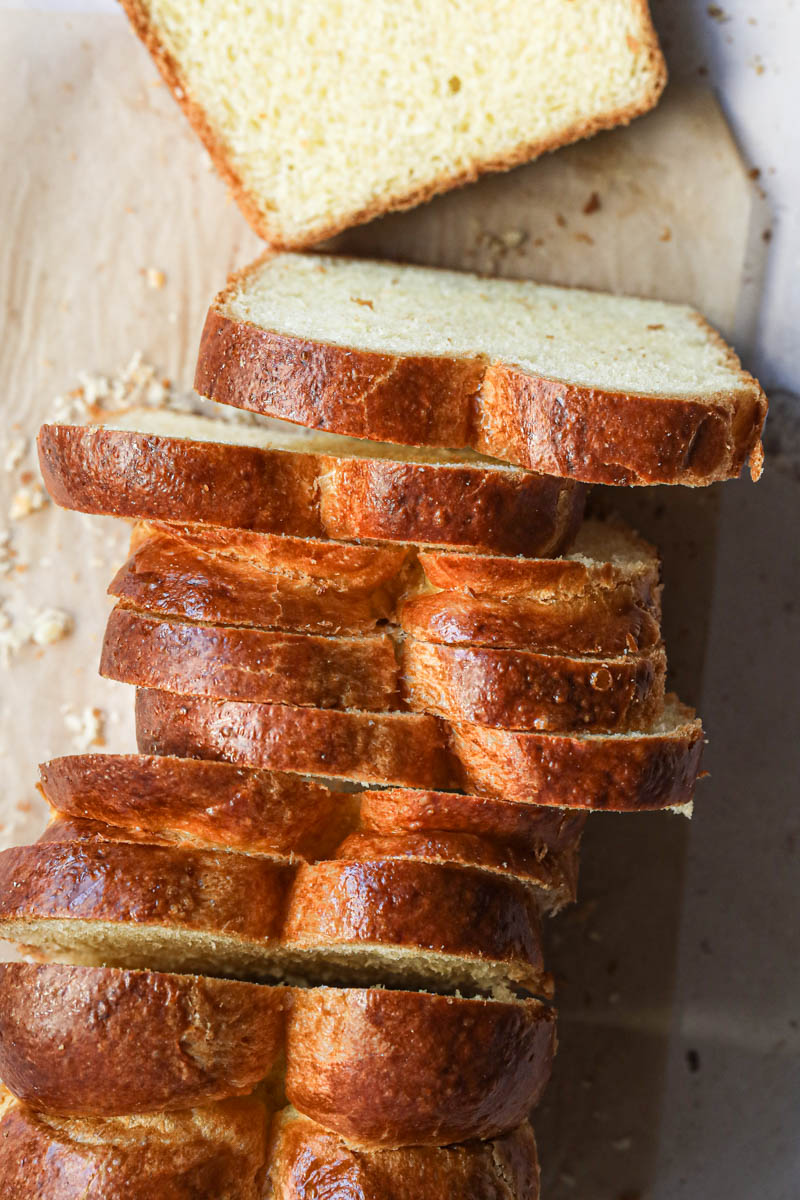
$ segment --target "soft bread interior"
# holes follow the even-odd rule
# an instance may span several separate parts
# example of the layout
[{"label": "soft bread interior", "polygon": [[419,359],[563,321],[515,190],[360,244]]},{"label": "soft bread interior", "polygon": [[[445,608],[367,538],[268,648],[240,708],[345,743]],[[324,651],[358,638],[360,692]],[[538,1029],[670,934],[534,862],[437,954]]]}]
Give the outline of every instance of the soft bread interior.
[{"label": "soft bread interior", "polygon": [[259,263],[237,279],[217,304],[225,316],[298,337],[387,354],[478,358],[516,366],[525,373],[603,390],[701,400],[741,388],[743,379],[737,357],[689,306],[509,280],[486,279],[470,274],[327,256],[280,255]]},{"label": "soft bread interior", "polygon": [[539,0],[532,6],[509,0],[464,5],[410,0],[396,5],[372,0],[316,0],[287,6],[268,0],[246,5],[224,0],[142,0],[133,7],[142,22],[152,22],[164,51],[177,66],[183,94],[202,109],[211,133],[242,182],[261,223],[278,237],[291,242],[367,217],[373,209],[446,186],[451,179],[474,177],[476,164],[507,165],[653,106],[660,92],[664,76],[646,6],[629,0]]},{"label": "soft bread interior", "polygon": [[[19,944],[38,959],[83,966],[111,966],[196,974],[260,982],[283,982],[296,986],[332,985],[410,989],[507,999],[523,991],[504,964],[485,959],[464,959],[427,950],[369,944],[289,948],[245,942],[232,936],[159,926],[77,919],[31,919],[3,921],[2,937]],[[548,977],[542,977],[542,993],[551,993]]]}]

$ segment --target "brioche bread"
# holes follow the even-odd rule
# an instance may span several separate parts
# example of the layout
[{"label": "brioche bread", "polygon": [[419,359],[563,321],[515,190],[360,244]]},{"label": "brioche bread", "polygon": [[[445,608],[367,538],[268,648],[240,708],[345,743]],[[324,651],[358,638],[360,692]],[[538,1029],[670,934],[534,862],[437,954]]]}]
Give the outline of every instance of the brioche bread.
[{"label": "brioche bread", "polygon": [[504,995],[519,988],[548,995],[553,986],[543,967],[538,915],[531,891],[511,877],[468,866],[398,859],[372,862],[332,861],[292,868],[263,858],[125,841],[44,842],[0,852],[0,932],[5,939],[39,949],[45,956],[79,963],[225,975],[254,980],[287,979],[398,984]]},{"label": "brioche bread", "polygon": [[374,714],[225,702],[138,689],[136,703],[137,741],[142,753],[208,758],[299,773],[433,790],[464,789],[524,804],[623,811],[681,807],[691,802],[702,753],[703,729],[691,710],[668,695],[662,717],[652,729],[613,734],[559,734],[502,730],[465,722],[449,724],[436,717],[402,713]]},{"label": "brioche bread", "polygon": [[354,782],[439,790],[458,789],[461,784],[461,770],[447,746],[445,724],[434,716],[412,713],[376,713],[307,708],[217,700],[139,688],[136,697],[137,748],[144,754],[210,758],[257,767]]},{"label": "brioche bread", "polygon": [[290,990],[216,978],[135,970],[51,964],[0,963],[0,1070],[7,1088],[36,1108],[65,1116],[100,1116],[181,1109],[229,1097],[249,1094],[282,1063]]},{"label": "brioche bread", "polygon": [[519,1126],[539,1099],[549,1077],[556,1042],[554,1012],[536,1001],[501,1002],[413,992],[319,988],[296,990],[287,1037],[286,1094],[293,1106],[320,1124],[355,1143],[387,1145],[440,1145],[476,1138],[490,1138]]},{"label": "brioche bread", "polygon": [[504,728],[554,730],[647,728],[662,711],[666,662],[663,650],[611,657],[587,657],[534,653],[527,650],[436,644],[406,638],[399,646],[386,634],[361,634],[354,637],[334,637],[189,622],[118,607],[110,614],[103,643],[100,674],[118,681],[177,694],[247,702],[382,712],[404,709]]},{"label": "brioche bread", "polygon": [[267,1114],[263,1104],[254,1098],[229,1100],[183,1111],[100,1119],[47,1116],[20,1103],[7,1093],[0,1094],[0,1194],[8,1200],[151,1200],[263,1200],[264,1177],[267,1166]]},{"label": "brioche bread", "polygon": [[733,352],[695,310],[685,306],[434,269],[327,256],[283,254],[263,258],[233,278],[211,308],[203,334],[195,381],[199,393],[221,402],[339,434],[417,446],[464,447],[544,473],[588,482],[624,485],[667,483],[697,486],[738,475],[749,457],[756,478],[763,460],[760,437],[767,407],[764,393]]},{"label": "brioche bread", "polygon": [[276,2],[234,7],[222,0],[124,0],[132,24],[255,230],[273,245],[308,245],[391,209],[409,207],[489,171],[503,170],[602,129],[625,123],[656,104],[667,74],[644,0],[541,1],[530,11],[510,2],[472,4],[465,10],[444,3],[388,6],[362,0],[293,5],[291,16]]},{"label": "brioche bread", "polygon": [[368,1200],[539,1200],[539,1172],[535,1140],[530,1126],[527,1122],[507,1134],[487,1142],[475,1142],[449,1147],[412,1147],[399,1150],[378,1150],[353,1147],[289,1107],[276,1114],[271,1127],[267,1197],[276,1200]]},{"label": "brioche bread", "polygon": [[[556,1044],[554,1011],[536,1000],[495,1001],[408,991],[322,987],[291,989],[238,984],[276,999],[284,1015],[280,1058],[288,1100],[306,1116],[360,1144],[394,1146],[440,1144],[502,1134],[518,1126],[538,1100],[548,1080]],[[140,1073],[134,1069],[142,1054],[132,1037],[122,1046],[112,1045],[107,1063],[96,1027],[99,1019],[120,1023],[126,1010],[148,1046],[157,1047],[162,1036],[168,1065],[180,1063],[181,1047],[202,1043],[204,1034],[188,1024],[193,1011],[173,1017],[162,1035],[147,1024],[148,986],[163,992],[165,978],[154,973],[57,965],[7,964],[0,975],[0,1025],[20,1039],[19,1048],[4,1037],[0,1043],[0,1066],[21,1099],[43,1107],[48,1101],[99,1116],[152,1111],[167,1084],[158,1078],[157,1062]],[[258,1052],[248,1041],[257,1024],[249,1017],[241,1026],[241,1037],[231,1023],[228,1053],[239,1063],[254,1063]],[[230,986],[226,981],[178,979],[176,986],[219,997]],[[68,1041],[69,1053],[63,1055],[39,1015],[44,1004]],[[125,1008],[126,987],[135,979],[144,1009]],[[280,1098],[282,1085],[275,1072],[256,1093]],[[176,1076],[176,1102],[190,1103],[191,1088]],[[219,1078],[212,1082],[216,1091],[225,1086],[223,1047],[219,1047]],[[185,1020],[189,1037],[171,1047],[169,1039]],[[23,1003],[32,972],[38,979],[30,1008]],[[202,1067],[189,1063],[186,1070],[200,1083],[193,1090],[202,1091]]]},{"label": "brioche bread", "polygon": [[41,791],[57,814],[129,829],[187,839],[211,847],[312,860],[329,856],[356,821],[352,798],[294,774],[265,771],[210,761],[138,755],[82,754],[54,759],[40,766]]},{"label": "brioche bread", "polygon": [[40,841],[127,840],[163,844],[190,840],[196,846],[228,849],[310,861],[334,857],[360,860],[410,858],[422,861],[451,861],[513,876],[532,889],[543,911],[555,911],[576,897],[578,850],[585,815],[459,794],[387,790],[339,794],[300,778],[208,762],[139,756],[84,755],[55,760],[42,766],[43,792],[56,813]]},{"label": "brioche bread", "polygon": [[566,548],[576,533],[585,501],[582,485],[510,467],[468,452],[410,452],[323,434],[307,435],[263,428],[235,427],[206,418],[165,411],[140,410],[120,419],[119,427],[43,425],[38,438],[40,464],[46,487],[57,504],[83,512],[177,522],[194,522],[309,538],[359,539],[469,548],[504,554],[555,554]]},{"label": "brioche bread", "polygon": [[109,592],[130,606],[147,611],[224,624],[289,629],[322,634],[349,634],[373,630],[379,621],[390,618],[412,560],[407,547],[345,544],[315,539],[301,539],[204,526],[149,525],[142,522],[135,526],[130,557],[111,582]]},{"label": "brioche bread", "polygon": [[393,640],[388,635],[375,633],[340,637],[195,623],[117,607],[110,614],[104,637],[100,666],[100,675],[144,687],[259,702],[387,711],[400,707],[398,668]]},{"label": "brioche bread", "polygon": [[475,724],[454,724],[451,728],[451,745],[462,766],[466,785],[480,792],[499,795],[507,799],[595,810],[626,811],[682,807],[691,804],[703,747],[703,729],[693,711],[668,694],[663,715],[655,727],[648,731],[610,734],[544,734],[491,729]]},{"label": "brioche bread", "polygon": [[470,1142],[457,1147],[355,1148],[289,1107],[275,1114],[267,1144],[268,1112],[256,1098],[228,1100],[178,1112],[99,1118],[63,1118],[37,1112],[0,1090],[0,1190],[5,1200],[76,1200],[217,1200],[330,1200],[332,1189],[339,1200],[450,1200],[454,1194],[468,1200],[538,1200],[538,1166],[533,1132],[527,1123],[486,1143]]},{"label": "brioche bread", "polygon": [[455,722],[474,722],[494,728],[544,731],[646,729],[659,717],[663,708],[667,658],[662,650],[612,657],[570,657],[563,655],[533,653],[526,650],[439,644],[407,639],[402,649],[402,692],[410,709],[435,714]]}]

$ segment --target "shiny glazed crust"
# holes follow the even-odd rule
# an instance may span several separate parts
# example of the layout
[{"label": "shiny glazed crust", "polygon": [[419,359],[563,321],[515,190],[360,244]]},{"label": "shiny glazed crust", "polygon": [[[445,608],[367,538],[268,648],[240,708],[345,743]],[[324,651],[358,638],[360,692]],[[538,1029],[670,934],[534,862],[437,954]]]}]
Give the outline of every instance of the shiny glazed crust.
[{"label": "shiny glazed crust", "polygon": [[226,973],[264,980],[299,972],[306,978],[402,981],[405,977],[420,985],[489,989],[511,985],[547,994],[553,987],[543,968],[538,915],[532,893],[515,879],[469,866],[403,859],[371,862],[331,861],[290,867],[241,854],[218,854],[180,847],[92,839],[51,842],[0,852],[0,929],[8,939],[81,961],[145,967],[151,962],[163,969],[213,973],[224,960]]},{"label": "shiny glazed crust", "polygon": [[521,1124],[547,1084],[555,1044],[553,1012],[535,1001],[506,1003],[404,992],[361,991],[320,988],[296,993],[288,1041],[286,1089],[290,1102],[307,1116],[353,1142],[384,1145],[443,1144],[475,1138],[488,1138]]},{"label": "shiny glazed crust", "polygon": [[388,1200],[524,1200],[539,1200],[539,1171],[533,1131],[528,1123],[490,1142],[472,1142],[453,1147],[413,1147],[396,1150],[369,1150],[355,1147],[289,1108],[276,1115],[271,1130],[269,1180],[272,1200]]},{"label": "shiny glazed crust", "polygon": [[262,1200],[267,1158],[267,1114],[262,1103],[252,1098],[230,1100],[199,1108],[142,1117],[121,1117],[109,1119],[54,1118],[38,1113],[10,1098],[0,1105],[0,1194],[8,1200],[151,1200]]},{"label": "shiny glazed crust", "polygon": [[402,691],[410,709],[432,713],[454,722],[472,722],[499,729],[544,731],[647,729],[663,708],[666,662],[663,650],[614,658],[576,658],[563,655],[532,653],[526,650],[436,644],[408,639],[402,650]]},{"label": "shiny glazed crust", "polygon": [[188,1108],[208,1101],[251,1093],[281,1059],[289,990],[208,977],[119,969],[0,963],[0,1072],[9,1089],[37,1109],[67,1116],[98,1116]]},{"label": "shiny glazed crust", "polygon": [[142,753],[219,759],[263,768],[372,783],[439,789],[459,788],[461,772],[447,748],[444,725],[437,717],[412,713],[379,714],[212,700],[201,697],[177,696],[161,691],[138,689],[136,699],[137,745]]},{"label": "shiny glazed crust", "polygon": [[363,539],[464,547],[506,554],[557,554],[573,539],[582,515],[586,491],[579,485],[507,467],[445,465],[364,458],[350,458],[151,435],[126,430],[45,424],[38,435],[39,459],[45,485],[56,504],[83,512],[162,521],[193,522],[309,538]]},{"label": "shiny glazed crust", "polygon": [[130,684],[180,693],[185,692],[219,698],[329,708],[347,708],[387,711],[400,707],[397,660],[393,640],[385,634],[332,637],[184,621],[116,607],[108,618],[101,656],[100,675]]},{"label": "shiny glazed crust", "polygon": [[[549,1077],[556,1043],[554,1010],[534,1000],[503,1002],[440,996],[424,992],[334,988],[276,989],[237,985],[283,998],[283,1057],[288,1098],[301,1113],[363,1146],[433,1145],[508,1132],[521,1123],[540,1096]],[[17,1075],[20,1099],[42,1105],[42,1096],[52,1091],[60,1102],[80,1101],[97,1116],[117,1111],[151,1111],[154,1091],[166,1091],[153,1069],[136,1072],[142,1053],[131,1039],[108,1060],[86,1015],[101,995],[106,1006],[100,1020],[123,1020],[124,983],[134,972],[49,965],[7,964],[0,979],[0,1021],[23,1035],[27,1060]],[[39,1017],[42,993],[47,993],[46,1010],[58,1020],[78,1073],[71,1074]],[[240,1026],[241,1045],[236,1045],[237,1025],[231,1024],[231,1052],[242,1061],[254,1056],[246,1040],[256,1023],[252,1020]],[[142,972],[139,1001],[147,1004],[146,979],[163,988],[164,975]],[[42,981],[33,993],[38,1004],[25,1009],[25,990],[33,971]],[[175,986],[224,989],[231,986],[226,981],[190,980]],[[161,1036],[166,1046],[182,1018],[170,1015],[168,1028]],[[146,1047],[158,1046],[158,1030],[142,1028]],[[0,1062],[14,1061],[15,1049],[0,1045]],[[77,1006],[68,1003],[63,980]],[[191,1029],[192,1044],[198,1044],[198,1030]],[[167,1050],[168,1062],[177,1062],[174,1051]],[[394,1070],[403,1060],[406,1066],[395,1077]]]}]

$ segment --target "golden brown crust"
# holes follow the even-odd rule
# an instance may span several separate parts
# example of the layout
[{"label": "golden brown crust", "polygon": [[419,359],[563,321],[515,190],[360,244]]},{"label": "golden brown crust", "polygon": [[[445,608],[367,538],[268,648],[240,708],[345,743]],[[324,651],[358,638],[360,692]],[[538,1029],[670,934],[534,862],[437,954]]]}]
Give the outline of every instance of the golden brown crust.
[{"label": "golden brown crust", "polygon": [[638,606],[632,589],[622,587],[597,592],[585,597],[556,601],[540,601],[524,598],[488,598],[452,591],[444,591],[417,596],[401,604],[398,621],[407,635],[424,642],[503,648],[518,648],[549,653],[618,655],[648,649],[660,643],[660,631],[658,617]]},{"label": "golden brown crust", "polygon": [[195,380],[198,392],[229,405],[345,435],[417,446],[470,448],[497,459],[550,475],[593,483],[632,485],[668,483],[698,486],[739,475],[748,457],[757,456],[767,405],[763,390],[711,327],[699,318],[707,335],[722,346],[738,378],[735,387],[714,397],[674,397],[606,390],[530,374],[510,364],[481,358],[392,356],[293,337],[227,317],[212,306],[204,330]]},{"label": "golden brown crust", "polygon": [[0,853],[0,931],[10,940],[93,963],[186,970],[267,979],[300,972],[303,978],[398,982],[489,990],[493,987],[521,986],[547,995],[552,985],[543,969],[538,916],[531,894],[519,881],[470,867],[423,861],[351,862],[337,861],[301,865],[295,870],[274,862],[234,853],[219,854],[140,842],[123,831],[118,842],[110,826],[100,838],[79,826],[77,841],[50,840]]},{"label": "golden brown crust", "polygon": [[262,1200],[267,1158],[267,1115],[262,1103],[250,1098],[225,1101],[199,1108],[138,1118],[92,1119],[48,1117],[14,1101],[0,1114],[0,1192],[5,1200],[111,1200],[166,1200]]},{"label": "golden brown crust", "polygon": [[[332,861],[301,867],[294,883],[283,932],[284,942],[291,947],[307,947],[370,944],[428,951],[480,966],[493,963],[496,977],[539,994],[551,994],[553,985],[544,971],[537,909],[532,896],[520,883],[466,865],[391,859],[372,861]],[[393,974],[390,962],[382,964],[380,977],[388,983],[417,982],[424,987],[424,975],[414,978],[420,967],[399,960]],[[451,987],[470,987],[470,970],[463,966],[463,983],[454,983],[455,963],[449,970]]]},{"label": "golden brown crust", "polygon": [[310,859],[328,856],[355,821],[352,798],[292,775],[246,768],[220,762],[139,755],[88,754],[57,758],[39,767],[43,793],[55,811],[66,816],[151,833],[159,831],[228,849]]},{"label": "golden brown crust", "polygon": [[661,650],[615,658],[578,658],[517,650],[438,644],[407,640],[402,649],[402,685],[404,698],[411,709],[435,714],[453,722],[472,722],[501,729],[562,732],[567,730],[612,731],[623,729],[647,729],[663,709],[666,658]]},{"label": "golden brown crust", "polygon": [[475,181],[483,174],[505,171],[528,162],[546,153],[604,130],[627,124],[656,106],[667,80],[667,70],[646,0],[634,0],[639,22],[636,41],[645,52],[650,82],[639,96],[618,109],[577,120],[555,135],[520,145],[513,150],[472,163],[458,171],[433,177],[428,183],[378,198],[349,213],[331,215],[301,235],[287,236],[250,191],[234,166],[227,147],[212,127],[202,106],[194,100],[176,60],[165,47],[152,23],[144,0],[121,0],[134,30],[150,52],[164,80],[209,154],[217,170],[227,184],[246,219],[252,227],[273,249],[300,249],[325,240],[355,225],[362,224],[390,211],[413,208],[441,193]]},{"label": "golden brown crust", "polygon": [[360,823],[362,829],[388,834],[403,830],[414,832],[451,831],[502,840],[505,844],[524,850],[543,848],[560,851],[577,851],[586,821],[586,813],[517,803],[485,795],[464,795],[456,793],[392,788],[360,793]]},{"label": "golden brown crust", "polygon": [[392,638],[377,633],[350,637],[332,637],[183,621],[145,613],[117,606],[110,615],[105,632],[99,674],[125,683],[168,691],[255,702],[388,711],[400,707],[397,660]]},{"label": "golden brown crust", "polygon": [[305,1115],[353,1142],[388,1146],[445,1144],[476,1138],[489,1138],[520,1125],[538,1100],[548,1080],[555,1044],[554,1013],[535,1001],[506,1003],[402,992],[318,988],[296,993],[287,1041],[286,1093],[291,1103]]},{"label": "golden brown crust", "polygon": [[58,505],[84,512],[161,521],[196,522],[310,538],[363,539],[461,546],[507,554],[555,554],[563,550],[578,529],[585,497],[581,485],[509,468],[413,463],[376,458],[348,458],[142,434],[134,431],[44,424],[38,438],[40,464],[46,487]]},{"label": "golden brown crust", "polygon": [[334,857],[355,859],[408,857],[428,861],[452,861],[513,875],[534,888],[542,906],[551,909],[575,897],[579,842],[586,818],[582,813],[515,804],[489,797],[392,789],[356,794],[337,793],[294,776],[193,759],[151,758],[145,756],[75,755],[41,765],[42,791],[57,814],[39,841],[127,840],[166,845],[185,839],[200,845],[312,861]]},{"label": "golden brown crust", "polygon": [[66,1116],[98,1116],[177,1109],[249,1093],[271,1072],[283,1053],[285,1016],[290,997],[287,990],[206,977],[102,968],[0,963],[0,1074],[14,1094],[38,1109]]},{"label": "golden brown crust", "polygon": [[411,561],[411,552],[406,547],[357,545],[243,532],[205,526],[156,526],[140,523],[135,530],[130,557],[110,584],[109,592],[135,608],[227,624],[301,630],[320,634],[353,633],[374,629],[378,621],[389,618]]},{"label": "golden brown crust", "polygon": [[460,769],[447,748],[445,726],[436,717],[413,713],[386,714],[304,708],[217,700],[138,689],[136,700],[137,744],[142,753],[218,759],[262,768],[371,783],[439,789],[460,787]]},{"label": "golden brown crust", "polygon": [[539,1200],[539,1173],[534,1133],[528,1123],[490,1142],[472,1142],[454,1147],[415,1147],[377,1150],[353,1147],[315,1123],[288,1108],[276,1116],[271,1127],[269,1178],[273,1200],[370,1200],[520,1200]]},{"label": "golden brown crust", "polygon": [[358,831],[346,838],[337,849],[336,857],[361,862],[391,859],[407,859],[424,862],[445,862],[478,868],[517,879],[530,889],[542,911],[554,912],[576,898],[577,876],[577,856],[571,851],[552,852],[545,849],[541,844],[519,848],[502,841],[479,835],[461,832],[394,832],[386,834]]},{"label": "golden brown crust", "polygon": [[[629,588],[632,602],[660,620],[660,562],[655,548],[623,526],[616,525],[623,531],[631,553],[639,556],[632,561],[621,563],[593,557],[590,561],[580,556],[580,536],[570,556],[558,558],[525,558],[430,550],[420,550],[419,563],[430,585],[443,591],[468,592],[477,597],[559,602],[569,604],[577,600],[600,599],[600,594]],[[587,521],[583,528],[595,530],[595,523]]]},{"label": "golden brown crust", "polygon": [[597,810],[630,811],[676,807],[691,802],[698,774],[703,744],[703,729],[691,710],[682,709],[681,724],[674,731],[654,734],[632,733],[609,736],[559,735],[492,730],[475,724],[452,725],[451,744],[462,765],[467,785],[479,792],[494,794],[513,801]]}]

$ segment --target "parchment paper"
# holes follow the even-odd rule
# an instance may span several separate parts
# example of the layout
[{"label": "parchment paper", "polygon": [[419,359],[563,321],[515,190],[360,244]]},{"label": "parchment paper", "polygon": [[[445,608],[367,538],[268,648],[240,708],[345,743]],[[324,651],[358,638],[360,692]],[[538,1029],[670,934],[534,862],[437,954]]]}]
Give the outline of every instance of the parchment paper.
[{"label": "parchment paper", "polygon": [[[181,386],[188,387],[205,309],[231,269],[253,258],[260,248],[122,17],[1,12],[3,96],[0,123],[5,168],[0,175],[0,284],[5,321],[0,353],[5,450],[17,436],[28,439],[23,462],[0,475],[0,527],[9,526],[15,559],[0,584],[3,607],[17,617],[53,605],[72,614],[75,632],[53,646],[22,648],[0,675],[0,761],[3,773],[0,837],[5,844],[33,839],[42,827],[44,808],[32,789],[37,761],[77,748],[63,705],[79,716],[88,708],[101,709],[107,750],[133,750],[132,690],[97,678],[96,667],[108,604],[104,588],[125,554],[125,526],[46,508],[19,521],[3,519],[33,465],[29,439],[82,371],[113,372],[138,351]],[[694,302],[729,336],[747,330],[757,299],[760,260],[753,253],[755,191],[711,94],[668,92],[660,110],[628,129],[606,134],[531,165],[345,235],[336,243],[350,250]],[[552,1088],[536,1121],[549,1197],[634,1198],[652,1181],[659,1125],[687,823],[666,816],[595,819],[587,837],[581,904],[555,924],[551,950],[560,983],[561,1051]],[[717,488],[695,493],[657,489],[619,497],[604,492],[597,503],[626,507],[640,529],[657,539],[665,552],[666,628],[674,681],[689,702],[700,698],[719,499]]]}]

